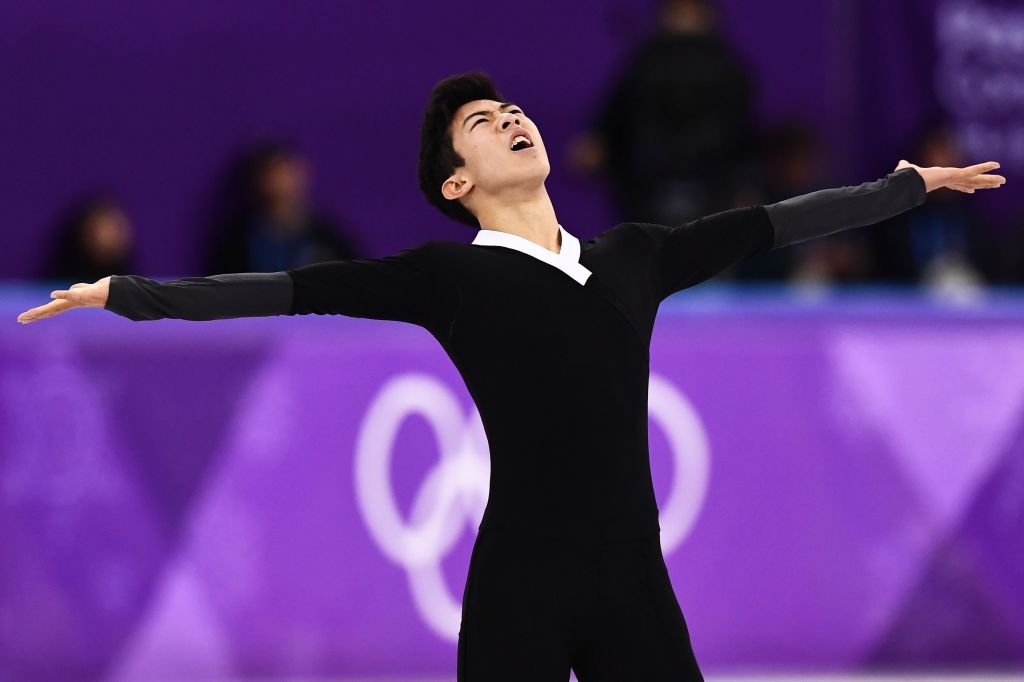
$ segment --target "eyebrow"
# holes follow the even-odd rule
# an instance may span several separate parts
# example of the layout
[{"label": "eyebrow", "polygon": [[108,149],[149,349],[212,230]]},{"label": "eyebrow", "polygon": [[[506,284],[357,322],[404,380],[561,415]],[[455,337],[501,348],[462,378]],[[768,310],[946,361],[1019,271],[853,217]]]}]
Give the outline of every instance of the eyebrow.
[{"label": "eyebrow", "polygon": [[[479,115],[487,116],[492,112],[488,111],[480,111],[469,114],[464,120],[463,127],[464,127],[471,117]],[[506,108],[515,106],[517,106],[513,103],[506,102],[499,105],[499,111]]]}]

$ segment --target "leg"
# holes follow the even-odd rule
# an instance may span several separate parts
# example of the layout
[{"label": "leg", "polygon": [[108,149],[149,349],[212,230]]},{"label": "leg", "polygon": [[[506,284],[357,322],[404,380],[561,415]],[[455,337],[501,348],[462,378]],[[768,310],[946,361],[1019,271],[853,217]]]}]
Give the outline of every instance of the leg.
[{"label": "leg", "polygon": [[462,621],[458,644],[457,682],[568,682],[570,668],[570,654],[566,629],[564,583],[566,570],[563,560],[567,553],[553,541],[489,529],[482,532],[475,541],[463,598]]},{"label": "leg", "polygon": [[633,679],[648,682],[704,682],[691,646],[687,627],[665,565],[658,536],[648,540],[608,544],[601,548],[599,594],[595,595],[592,630],[585,643],[576,653],[573,663],[579,682],[616,682]]}]

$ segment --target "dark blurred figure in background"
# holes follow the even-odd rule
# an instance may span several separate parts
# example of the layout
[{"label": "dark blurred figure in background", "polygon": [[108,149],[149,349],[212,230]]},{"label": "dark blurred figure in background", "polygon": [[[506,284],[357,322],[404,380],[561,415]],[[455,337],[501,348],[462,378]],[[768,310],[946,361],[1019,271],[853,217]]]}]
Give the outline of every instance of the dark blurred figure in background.
[{"label": "dark blurred figure in background", "polygon": [[60,219],[49,261],[43,268],[43,276],[48,279],[65,281],[91,283],[111,274],[127,274],[137,271],[131,253],[134,240],[133,228],[122,205],[109,194],[97,192],[87,195],[74,203]]},{"label": "dark blurred figure in background", "polygon": [[[870,276],[873,265],[869,239],[860,231],[847,231],[816,240],[796,244],[788,253],[769,253],[758,271],[744,270],[741,274],[757,277],[772,277],[780,275],[791,283],[802,285],[819,285],[848,284],[863,281]],[[820,189],[829,184],[822,178],[826,171],[826,153],[818,135],[807,123],[792,121],[779,125],[765,136],[762,154],[763,187],[766,195],[760,203],[771,203]]]},{"label": "dark blurred figure in background", "polygon": [[[821,177],[824,164],[823,150],[817,134],[807,125],[798,121],[790,121],[778,125],[763,136],[760,146],[759,191],[743,198],[743,203],[747,205],[774,203],[823,188]],[[738,280],[785,280],[793,276],[799,262],[813,257],[807,252],[825,247],[825,243],[847,235],[841,233],[803,244],[798,244],[788,249],[779,249],[747,259],[736,266],[733,273]]]},{"label": "dark blurred figure in background", "polygon": [[583,176],[606,171],[623,220],[675,225],[733,206],[739,176],[752,144],[752,83],[744,64],[718,31],[716,8],[711,0],[661,0],[656,31],[635,50],[591,129],[574,140],[569,147],[568,165]]},{"label": "dark blurred figure in background", "polygon": [[[874,275],[879,280],[900,283],[919,283],[934,287],[975,287],[996,278],[995,266],[996,252],[991,234],[983,221],[979,220],[972,209],[974,205],[964,193],[948,190],[939,190],[922,206],[899,217],[872,227],[866,233],[872,241],[877,266]],[[926,167],[962,164],[964,156],[951,129],[944,125],[936,125],[925,131],[913,156],[920,159],[919,165]]]},{"label": "dark blurred figure in background", "polygon": [[273,272],[323,261],[354,258],[355,252],[352,243],[324,216],[311,209],[309,193],[309,168],[306,159],[292,146],[282,141],[268,140],[255,145],[239,157],[229,170],[221,200],[225,204],[216,211],[220,225],[215,231],[206,267],[208,271],[222,273],[245,272]]}]

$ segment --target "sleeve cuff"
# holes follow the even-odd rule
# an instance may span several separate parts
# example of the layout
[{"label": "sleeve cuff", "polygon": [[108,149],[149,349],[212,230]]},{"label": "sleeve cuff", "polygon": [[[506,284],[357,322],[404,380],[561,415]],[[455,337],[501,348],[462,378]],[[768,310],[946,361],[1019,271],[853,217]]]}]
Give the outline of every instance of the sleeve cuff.
[{"label": "sleeve cuff", "polygon": [[123,285],[122,276],[115,275],[111,275],[108,285],[108,293],[106,302],[104,305],[104,309],[119,315],[126,316],[120,305],[121,300],[123,297],[122,287]]},{"label": "sleeve cuff", "polygon": [[914,207],[924,204],[927,199],[927,189],[925,181],[919,172],[913,168],[905,168],[894,172],[895,177],[901,174],[908,177],[912,187],[912,199]]}]

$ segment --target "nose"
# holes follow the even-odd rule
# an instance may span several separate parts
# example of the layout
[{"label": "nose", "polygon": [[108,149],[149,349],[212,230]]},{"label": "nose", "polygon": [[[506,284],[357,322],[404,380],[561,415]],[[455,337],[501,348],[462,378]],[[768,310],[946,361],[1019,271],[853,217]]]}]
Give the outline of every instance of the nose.
[{"label": "nose", "polygon": [[513,121],[516,125],[521,125],[520,118],[516,115],[509,112],[503,116],[501,123],[501,129],[506,130]]}]

